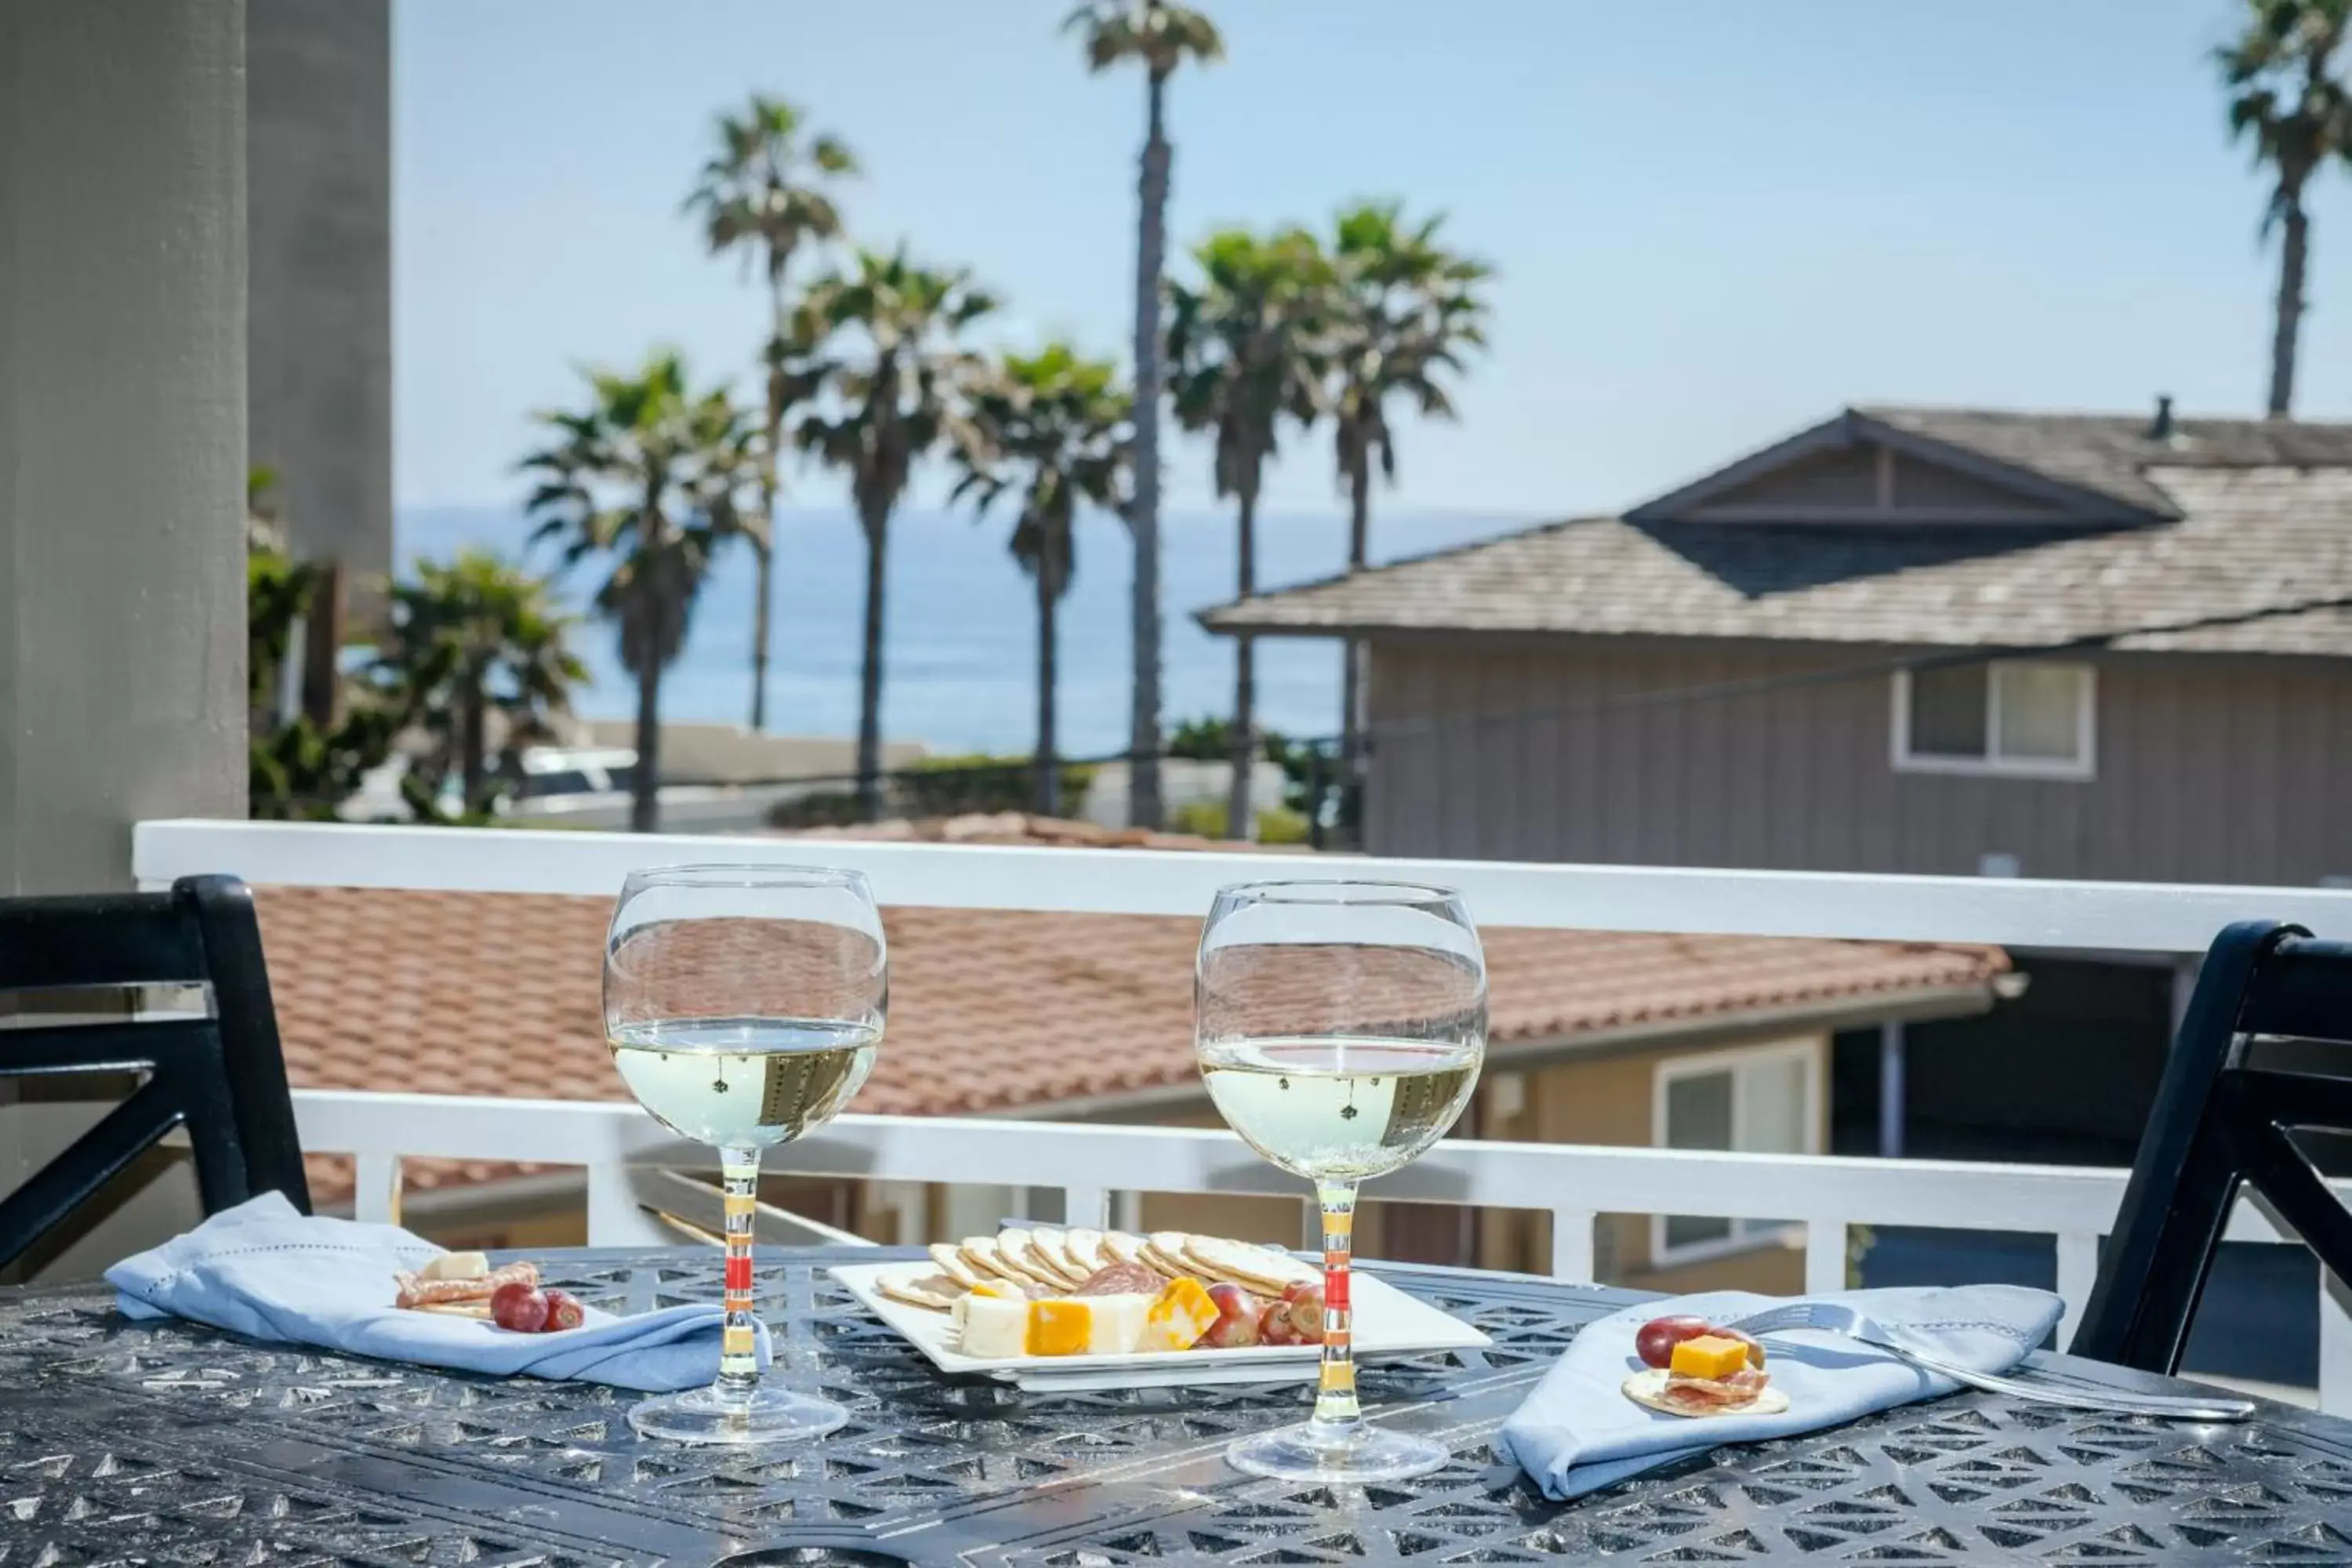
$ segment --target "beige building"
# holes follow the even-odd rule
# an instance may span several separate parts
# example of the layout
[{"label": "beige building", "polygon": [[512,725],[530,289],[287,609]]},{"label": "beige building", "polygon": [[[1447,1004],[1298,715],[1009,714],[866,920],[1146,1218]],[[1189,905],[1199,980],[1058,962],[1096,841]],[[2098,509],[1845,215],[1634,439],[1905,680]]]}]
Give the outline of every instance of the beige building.
[{"label": "beige building", "polygon": [[[1969,409],[1854,407],[1616,516],[1583,517],[1228,605],[1202,616],[1212,629],[1265,637],[1354,637],[1370,644],[1370,736],[1363,841],[1373,853],[1601,863],[2313,886],[2352,877],[2352,424],[2175,417],[2167,399],[2152,415],[2055,415]],[[2189,965],[2030,951],[2013,954],[2032,987],[1997,1024],[1948,1023],[1857,1042],[1840,1067],[1842,1148],[1969,1157],[2128,1163],[2191,974]]]}]

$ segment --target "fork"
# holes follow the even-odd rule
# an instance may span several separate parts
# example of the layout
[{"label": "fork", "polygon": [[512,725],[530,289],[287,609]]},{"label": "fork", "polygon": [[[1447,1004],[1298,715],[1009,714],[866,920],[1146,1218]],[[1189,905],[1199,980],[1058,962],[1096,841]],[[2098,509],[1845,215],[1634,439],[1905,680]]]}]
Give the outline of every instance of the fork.
[{"label": "fork", "polygon": [[1916,1368],[1968,1386],[2038,1404],[2118,1414],[2141,1415],[2174,1420],[2237,1421],[2251,1417],[2257,1408],[2252,1402],[2232,1398],[2111,1393],[2080,1393],[1977,1371],[1917,1350],[1893,1330],[1850,1305],[1799,1301],[1770,1309],[1727,1325],[1757,1339],[1801,1328],[1840,1335],[1886,1352]]}]

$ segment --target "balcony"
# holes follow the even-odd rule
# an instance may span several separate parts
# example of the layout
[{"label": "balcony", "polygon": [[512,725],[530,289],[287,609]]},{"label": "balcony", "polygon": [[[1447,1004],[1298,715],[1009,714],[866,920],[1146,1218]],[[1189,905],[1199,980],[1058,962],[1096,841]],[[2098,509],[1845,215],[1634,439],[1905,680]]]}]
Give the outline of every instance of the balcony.
[{"label": "balcony", "polygon": [[[1247,855],[860,842],[341,826],[191,820],[142,823],[134,835],[133,874],[143,887],[196,872],[230,871],[257,885],[609,896],[634,867],[698,859],[832,865],[864,871],[884,906],[1197,917],[1220,885],[1265,875],[1265,859]],[[1843,1288],[1852,1226],[1917,1226],[2050,1237],[2070,1337],[2128,1175],[2123,1169],[1952,1161],[1753,1154],[1452,1139],[1376,1189],[1381,1198],[1544,1212],[1553,1274],[1591,1279],[1601,1215],[1659,1213],[1792,1226],[1809,1290]],[[2200,953],[2215,931],[2234,919],[2285,919],[2327,933],[2352,929],[2352,890],[1819,874],[1394,859],[1348,860],[1348,871],[1459,886],[1483,926],[1940,942],[2171,958]],[[1057,1194],[1066,1223],[1108,1224],[1132,1193],[1300,1197],[1303,1189],[1220,1130],[854,1114],[772,1153],[768,1168],[785,1174],[911,1184],[990,1183]],[[519,1162],[584,1168],[588,1239],[598,1246],[675,1240],[651,1215],[674,1197],[675,1171],[710,1166],[709,1152],[679,1144],[633,1105],[311,1089],[295,1095],[305,1148],[355,1156],[359,1216],[388,1219],[397,1212],[404,1159]],[[2352,1298],[2321,1271],[2317,1300],[2320,1407],[2352,1414]],[[2226,1235],[2237,1242],[2294,1244],[2258,1204],[2241,1202]]]}]

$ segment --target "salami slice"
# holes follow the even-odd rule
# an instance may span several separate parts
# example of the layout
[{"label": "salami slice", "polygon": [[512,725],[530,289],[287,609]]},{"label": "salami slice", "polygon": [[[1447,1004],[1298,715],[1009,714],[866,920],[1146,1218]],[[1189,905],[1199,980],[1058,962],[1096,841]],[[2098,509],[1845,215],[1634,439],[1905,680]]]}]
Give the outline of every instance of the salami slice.
[{"label": "salami slice", "polygon": [[1149,1267],[1133,1263],[1118,1263],[1097,1270],[1071,1293],[1076,1296],[1098,1296],[1126,1294],[1152,1294],[1160,1289],[1160,1277]]}]

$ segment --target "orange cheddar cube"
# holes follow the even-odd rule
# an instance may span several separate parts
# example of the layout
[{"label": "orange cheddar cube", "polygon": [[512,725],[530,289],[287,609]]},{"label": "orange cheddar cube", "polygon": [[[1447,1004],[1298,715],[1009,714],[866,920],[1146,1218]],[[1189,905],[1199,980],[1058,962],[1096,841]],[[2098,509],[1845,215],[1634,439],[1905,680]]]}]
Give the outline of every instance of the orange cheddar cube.
[{"label": "orange cheddar cube", "polygon": [[1083,1353],[1087,1348],[1092,1328],[1092,1316],[1086,1302],[1079,1300],[1052,1300],[1031,1301],[1024,1352],[1032,1356],[1054,1356]]},{"label": "orange cheddar cube", "polygon": [[1138,1351],[1147,1352],[1184,1351],[1192,1348],[1217,1321],[1221,1310],[1199,1280],[1189,1277],[1176,1279],[1163,1289],[1147,1310]]},{"label": "orange cheddar cube", "polygon": [[1731,1376],[1748,1367],[1748,1347],[1740,1341],[1723,1335],[1704,1334],[1680,1342],[1673,1347],[1669,1370],[1673,1375],[1714,1380]]}]

